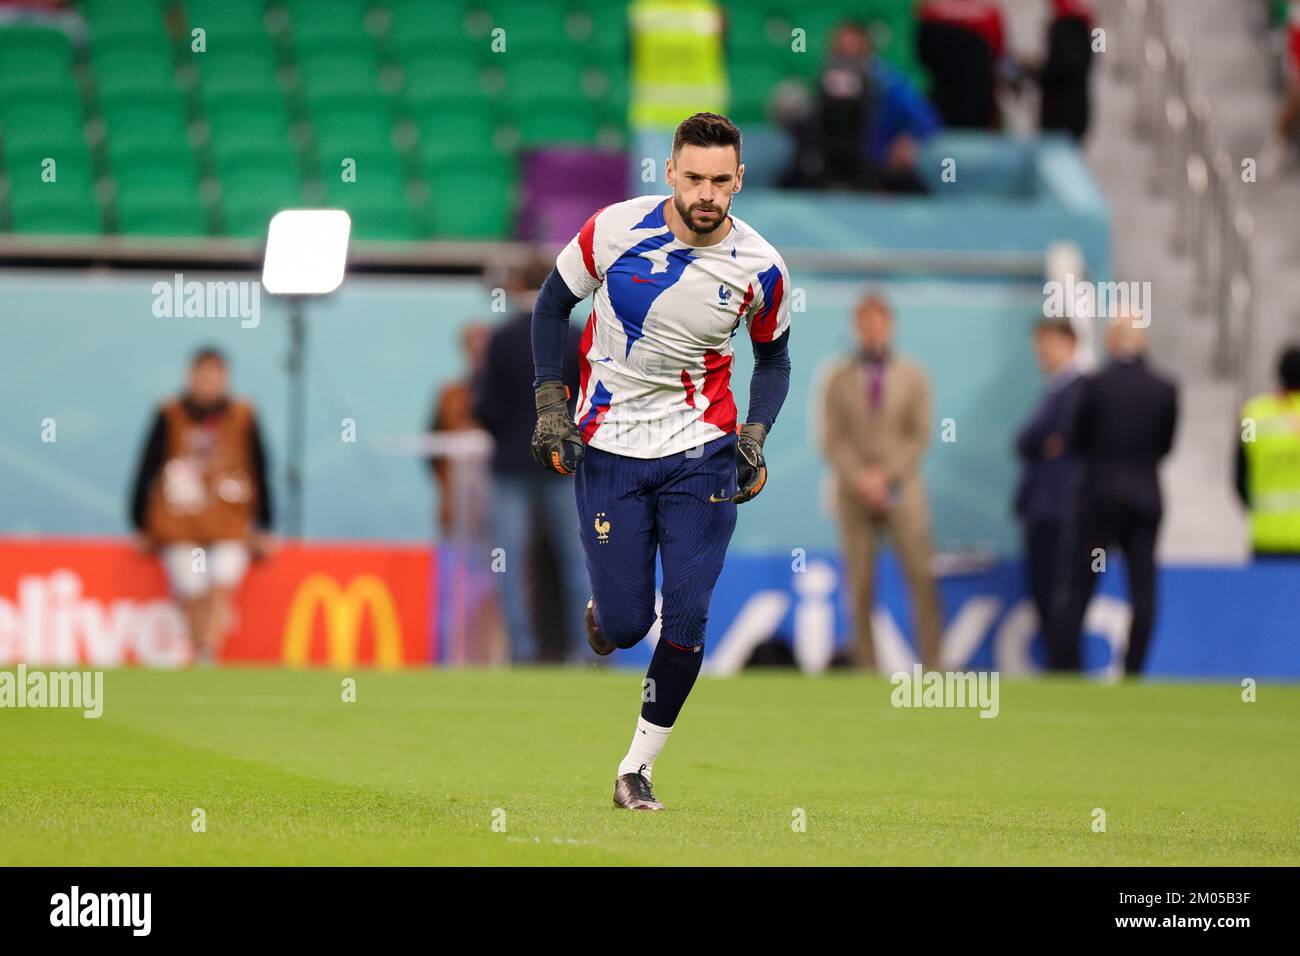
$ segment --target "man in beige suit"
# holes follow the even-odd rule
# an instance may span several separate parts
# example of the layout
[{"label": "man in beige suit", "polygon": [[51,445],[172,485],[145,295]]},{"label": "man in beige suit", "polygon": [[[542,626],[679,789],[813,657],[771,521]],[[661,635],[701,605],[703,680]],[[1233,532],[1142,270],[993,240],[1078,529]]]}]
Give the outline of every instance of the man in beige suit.
[{"label": "man in beige suit", "polygon": [[918,364],[891,351],[893,316],[889,303],[877,293],[864,296],[855,308],[855,329],[860,349],[829,372],[822,400],[820,442],[831,466],[847,583],[852,588],[855,629],[854,658],[859,667],[876,668],[871,618],[874,605],[876,540],[881,530],[888,530],[911,592],[917,644],[926,669],[938,667],[941,619],[937,590],[930,568],[931,532],[921,465],[929,440],[932,401],[927,376]]}]

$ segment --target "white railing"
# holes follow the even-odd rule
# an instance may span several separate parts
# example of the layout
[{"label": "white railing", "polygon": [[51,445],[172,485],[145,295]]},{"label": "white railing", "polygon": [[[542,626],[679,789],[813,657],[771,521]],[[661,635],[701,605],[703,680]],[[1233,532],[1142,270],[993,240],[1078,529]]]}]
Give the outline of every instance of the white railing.
[{"label": "white railing", "polygon": [[1151,194],[1169,198],[1174,205],[1169,246],[1176,255],[1188,257],[1192,268],[1193,310],[1214,316],[1215,325],[1213,367],[1215,374],[1233,379],[1243,395],[1251,390],[1251,361],[1255,330],[1255,281],[1252,269],[1252,222],[1238,194],[1242,171],[1217,141],[1210,102],[1191,90],[1189,50],[1184,38],[1170,33],[1166,16],[1167,0],[1111,0],[1105,12],[1119,35],[1117,76],[1134,84],[1133,132],[1155,147],[1147,182]]}]

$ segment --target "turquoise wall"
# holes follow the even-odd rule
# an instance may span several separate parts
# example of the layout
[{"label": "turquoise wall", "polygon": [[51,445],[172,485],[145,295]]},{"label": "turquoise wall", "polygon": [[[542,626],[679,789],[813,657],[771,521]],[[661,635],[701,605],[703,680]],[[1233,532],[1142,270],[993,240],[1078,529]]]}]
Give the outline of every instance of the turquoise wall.
[{"label": "turquoise wall", "polygon": [[[115,534],[126,532],[126,498],[153,404],[180,385],[187,356],[199,343],[216,342],[232,356],[235,391],[253,397],[261,413],[275,469],[276,495],[283,504],[287,329],[285,312],[270,296],[262,296],[259,327],[243,329],[235,318],[155,318],[152,284],[171,275],[102,275],[10,272],[0,276],[0,362],[0,533]],[[307,371],[309,411],[304,529],[311,538],[416,540],[432,534],[435,492],[421,461],[393,449],[393,438],[422,430],[438,385],[459,375],[458,330],[465,321],[494,318],[488,291],[472,280],[352,278],[336,296],[311,308]],[[1006,553],[1015,547],[1005,510],[1013,476],[1009,438],[1038,388],[1027,334],[1041,309],[1038,285],[929,278],[880,283],[897,303],[900,347],[929,367],[934,381],[936,432],[943,417],[956,420],[956,443],[935,443],[926,463],[941,544],[987,543]],[[815,443],[813,391],[820,366],[850,346],[848,318],[860,282],[794,275],[794,286],[804,292],[805,311],[792,315],[792,390],[767,447],[772,479],[766,493],[744,508],[734,545],[741,550],[763,551],[834,546],[834,529],[819,505],[823,468]],[[752,355],[741,335],[733,385],[741,411],[746,407]],[[357,443],[340,441],[342,419],[357,420]],[[42,442],[42,420],[54,419],[57,441]],[[187,279],[249,278],[235,275],[186,274]]]}]

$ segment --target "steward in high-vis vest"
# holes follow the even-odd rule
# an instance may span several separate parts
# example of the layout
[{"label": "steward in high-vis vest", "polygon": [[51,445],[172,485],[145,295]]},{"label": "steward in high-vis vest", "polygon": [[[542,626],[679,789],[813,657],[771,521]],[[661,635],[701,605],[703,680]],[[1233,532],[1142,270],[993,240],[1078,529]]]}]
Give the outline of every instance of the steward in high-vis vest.
[{"label": "steward in high-vis vest", "polygon": [[266,554],[274,544],[266,532],[272,520],[265,454],[252,406],[227,396],[227,362],[219,351],[205,347],[192,358],[185,393],[160,405],[140,460],[131,503],[131,518],[141,551],[159,552],[173,593],[184,613],[197,661],[213,663],[232,618],[232,595],[247,570],[251,553]]},{"label": "steward in high-vis vest", "polygon": [[1242,408],[1241,439],[1237,460],[1236,479],[1238,493],[1248,509],[1252,549],[1257,557],[1300,557],[1300,347],[1292,346],[1285,351],[1279,363],[1280,390],[1251,398]]},{"label": "steward in high-vis vest", "polygon": [[683,118],[699,112],[726,113],[729,98],[723,42],[723,17],[714,0],[635,0],[629,7],[631,55],[629,122],[635,127],[674,130]]}]

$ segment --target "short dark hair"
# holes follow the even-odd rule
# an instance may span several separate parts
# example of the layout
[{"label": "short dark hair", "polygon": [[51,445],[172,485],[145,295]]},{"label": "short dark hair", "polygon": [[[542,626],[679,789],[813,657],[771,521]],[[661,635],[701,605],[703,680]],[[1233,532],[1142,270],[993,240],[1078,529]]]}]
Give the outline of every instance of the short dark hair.
[{"label": "short dark hair", "polygon": [[1064,318],[1047,318],[1039,321],[1035,327],[1035,334],[1041,334],[1052,333],[1061,335],[1073,342],[1077,340],[1077,334],[1071,322]]},{"label": "short dark hair", "polygon": [[1300,390],[1300,345],[1290,345],[1282,352],[1278,366],[1278,373],[1281,384],[1285,389],[1293,391]]},{"label": "short dark hair", "polygon": [[205,345],[197,349],[191,356],[190,367],[194,368],[202,364],[211,361],[215,361],[224,366],[229,365],[225,353],[214,345]]},{"label": "short dark hair", "polygon": [[730,146],[735,148],[738,164],[740,160],[742,136],[738,127],[726,117],[716,113],[699,112],[680,122],[675,132],[672,147],[672,154],[675,158],[682,146],[687,144],[704,147],[725,147]]}]

